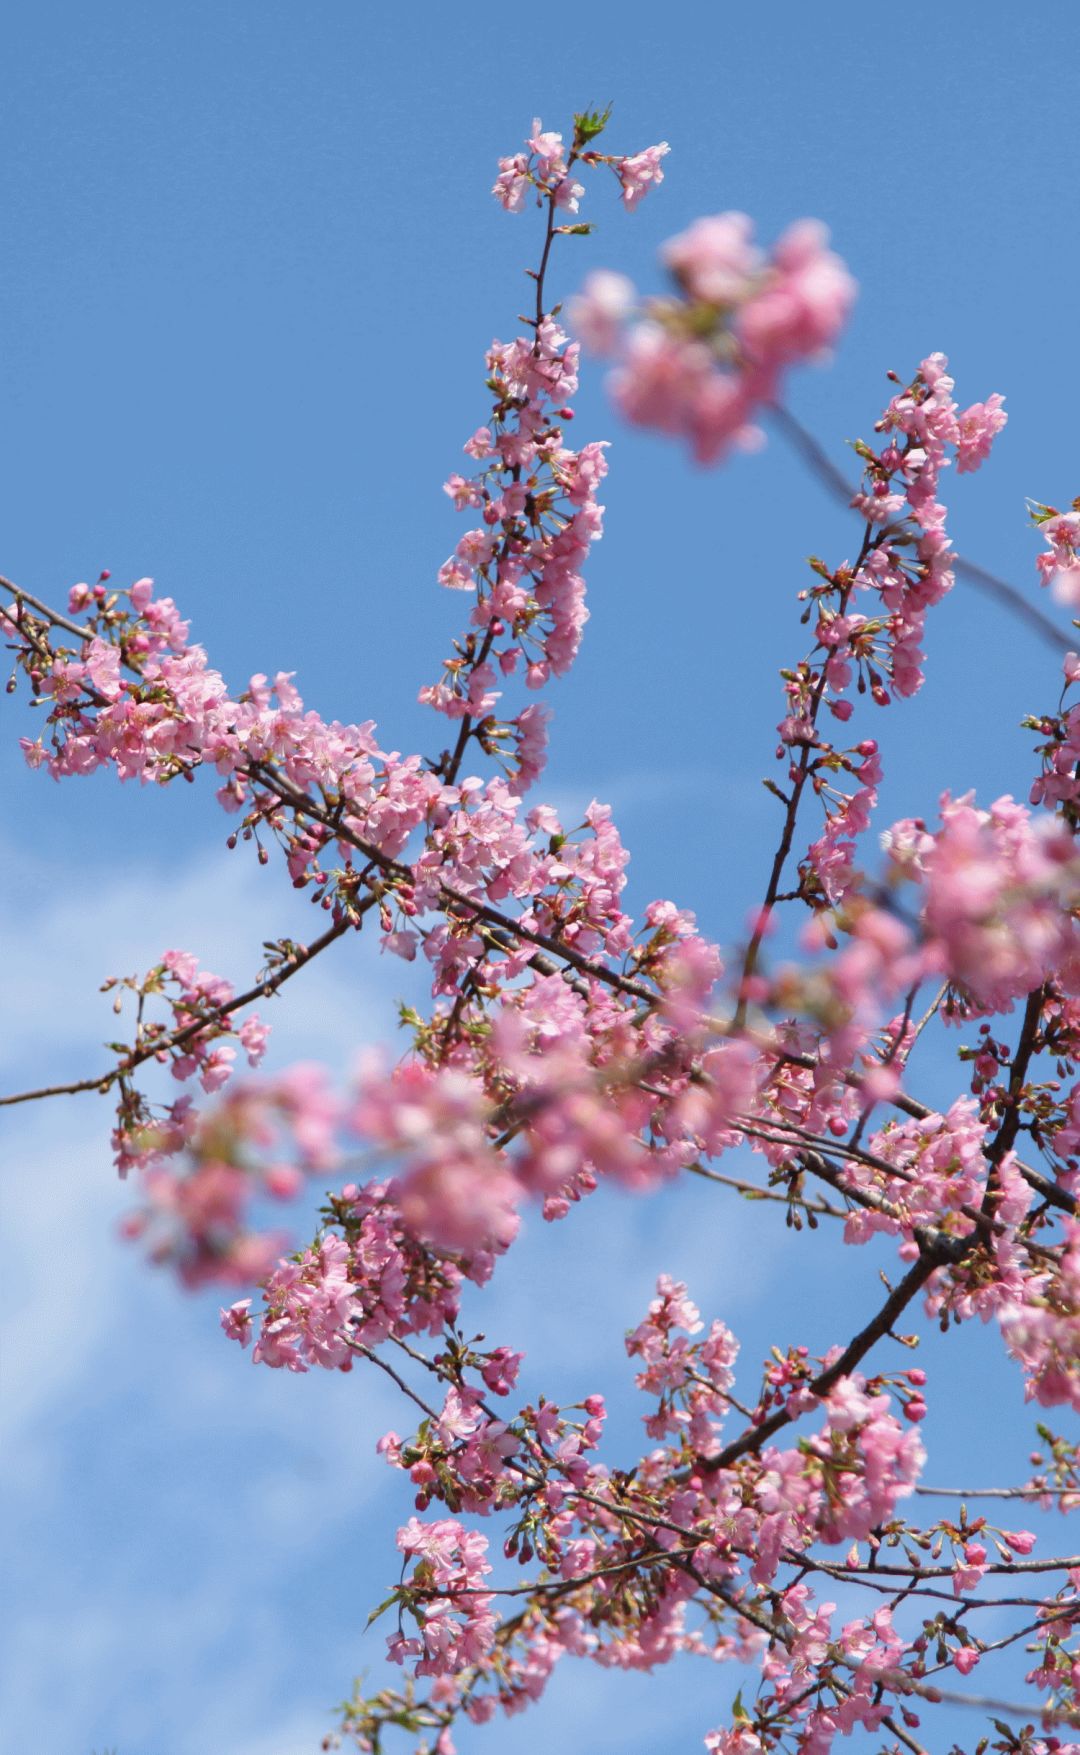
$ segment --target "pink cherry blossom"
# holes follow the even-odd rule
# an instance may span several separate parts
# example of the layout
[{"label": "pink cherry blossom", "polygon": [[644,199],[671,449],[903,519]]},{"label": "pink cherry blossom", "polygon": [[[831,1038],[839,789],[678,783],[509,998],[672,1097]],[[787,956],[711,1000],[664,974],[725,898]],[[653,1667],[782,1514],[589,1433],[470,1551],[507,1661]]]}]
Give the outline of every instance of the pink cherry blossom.
[{"label": "pink cherry blossom", "polygon": [[614,160],[614,166],[622,187],[622,199],[628,210],[633,211],[647,193],[665,180],[660,161],[671,151],[668,143],[663,142],[630,156]]}]

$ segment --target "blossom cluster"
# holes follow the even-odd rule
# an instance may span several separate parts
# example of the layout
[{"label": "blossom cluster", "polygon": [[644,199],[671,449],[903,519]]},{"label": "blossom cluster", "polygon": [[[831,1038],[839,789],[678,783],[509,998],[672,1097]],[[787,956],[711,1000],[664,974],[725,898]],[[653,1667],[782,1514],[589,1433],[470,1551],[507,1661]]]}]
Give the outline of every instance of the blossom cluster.
[{"label": "blossom cluster", "polygon": [[648,300],[640,309],[635,288],[624,276],[602,270],[589,276],[570,309],[571,322],[586,345],[599,354],[617,357],[611,392],[622,414],[632,423],[687,439],[699,462],[713,463],[733,445],[755,446],[760,436],[753,424],[757,412],[775,399],[787,368],[818,357],[836,340],[850,309],[856,287],[841,260],[828,249],[828,233],[814,221],[792,225],[767,256],[754,242],[752,221],[744,214],[731,212],[700,220],[664,246],[663,259],[677,286],[673,296]]},{"label": "blossom cluster", "polygon": [[1068,995],[1080,992],[1080,937],[1073,911],[1080,900],[1080,865],[1073,837],[1064,822],[1045,815],[1037,817],[1008,796],[997,800],[988,811],[977,808],[971,795],[955,801],[946,793],[941,802],[941,828],[930,833],[921,822],[899,822],[888,831],[887,848],[898,877],[917,880],[924,890],[923,917],[928,937],[928,955],[969,998],[969,1011],[1001,1012],[1054,976]]},{"label": "blossom cluster", "polygon": [[[222,1089],[233,1073],[237,1050],[226,1039],[234,1034],[252,1068],[263,1058],[271,1030],[250,1010],[233,1031],[231,1016],[239,1002],[230,982],[201,969],[193,954],[170,949],[145,977],[108,978],[101,991],[115,991],[114,1010],[121,1011],[125,990],[138,996],[138,1016],[135,1041],[127,1051],[127,1062],[150,1059],[168,1065],[173,1078],[182,1083],[197,1076],[203,1092],[211,1095]],[[171,1018],[168,1022],[149,1016],[150,1007],[157,998],[165,1002]]]},{"label": "blossom cluster", "polygon": [[[918,1435],[897,1423],[888,1396],[856,1379],[841,1381],[827,1397],[816,1396],[806,1367],[797,1392],[804,1410],[819,1409],[826,1415],[820,1432],[799,1448],[762,1447],[726,1472],[696,1453],[695,1419],[645,1421],[652,1437],[670,1433],[670,1450],[654,1451],[615,1481],[606,1466],[590,1457],[601,1438],[602,1399],[589,1396],[577,1411],[528,1404],[512,1422],[492,1416],[481,1390],[466,1383],[470,1367],[491,1382],[490,1360],[457,1352],[445,1405],[407,1441],[392,1433],[379,1448],[418,1485],[421,1510],[433,1499],[486,1516],[498,1508],[513,1518],[506,1556],[527,1565],[535,1556],[545,1568],[533,1610],[503,1630],[488,1620],[486,1541],[472,1551],[482,1560],[463,1597],[464,1530],[456,1515],[421,1524],[414,1517],[397,1536],[406,1553],[442,1554],[447,1568],[433,1631],[429,1636],[431,1571],[421,1566],[387,1601],[417,1615],[420,1637],[389,1636],[390,1655],[412,1665],[414,1675],[441,1674],[440,1703],[460,1706],[477,1723],[538,1696],[562,1655],[583,1656],[610,1667],[651,1669],[686,1651],[745,1658],[765,1647],[747,1591],[775,1601],[778,1574],[789,1578],[764,1670],[777,1703],[818,1725],[795,1682],[808,1674],[810,1620],[827,1627],[831,1604],[809,1611],[811,1592],[794,1577],[813,1544],[859,1543],[895,1516],[899,1500],[910,1494],[924,1455]],[[703,1327],[684,1287],[663,1277],[644,1321],[627,1339],[628,1352],[646,1361],[638,1385],[670,1408],[685,1389],[694,1397],[726,1398],[733,1383],[734,1340],[719,1324],[699,1343],[688,1338]],[[832,1651],[819,1650],[817,1660],[853,1672],[838,1724],[880,1723],[882,1667],[868,1656],[883,1642],[899,1674],[886,1678],[893,1692],[903,1688],[903,1646],[891,1635],[887,1615],[848,1626]],[[695,1573],[714,1584],[748,1612],[740,1631],[696,1632],[686,1622]],[[627,1594],[624,1581],[636,1565],[650,1574],[647,1605]],[[956,1537],[968,1567],[980,1550],[965,1527]],[[1012,1537],[1017,1553],[1029,1552],[1033,1539],[1023,1532]],[[452,1670],[438,1667],[448,1640],[457,1660]]]},{"label": "blossom cluster", "polygon": [[336,1169],[339,1153],[334,1131],[338,1102],[322,1067],[300,1063],[255,1086],[238,1080],[214,1108],[201,1112],[186,1095],[168,1104],[151,1105],[137,1088],[122,1081],[114,1143],[122,1173],[138,1168],[141,1203],[124,1219],[124,1235],[141,1243],[155,1262],[171,1266],[186,1285],[222,1284],[239,1287],[266,1280],[288,1238],[277,1223],[266,1229],[266,1211],[297,1199],[311,1178],[324,1178]]},{"label": "blossom cluster", "polygon": [[568,148],[561,133],[543,130],[541,120],[535,118],[523,151],[499,159],[499,173],[492,192],[507,212],[521,212],[531,189],[540,200],[547,198],[553,211],[563,209],[575,214],[586,190],[571,177],[574,164],[608,166],[618,179],[622,201],[628,210],[634,210],[647,193],[664,181],[662,162],[671,149],[665,141],[630,155],[603,154],[591,144],[605,129],[611,110],[604,112],[584,112],[576,116],[572,143]]},{"label": "blossom cluster", "polygon": [[977,469],[1006,420],[999,395],[961,411],[943,355],[925,358],[912,384],[892,398],[877,426],[889,439],[879,451],[860,441],[856,448],[864,463],[864,482],[851,503],[866,521],[857,559],[831,568],[815,557],[810,562],[816,581],[801,594],[816,640],[809,654],[784,673],[786,713],[778,726],[777,758],[786,764],[789,809],[794,813],[805,788],[811,787],[824,809],[824,829],[811,843],[799,868],[799,894],[814,907],[842,904],[855,883],[857,841],[870,824],[883,774],[878,740],[866,737],[845,748],[834,743],[826,731],[825,711],[842,726],[852,719],[856,698],[867,696],[879,707],[915,694],[923,683],[923,640],[927,610],[945,596],[955,582],[944,506],[937,497],[941,474],[955,460],[959,472]]},{"label": "blossom cluster", "polygon": [[1037,557],[1036,564],[1042,584],[1050,587],[1059,601],[1073,606],[1080,601],[1080,503],[1074,502],[1070,510],[1064,513],[1038,503],[1032,505],[1032,519],[1047,545],[1047,551]]}]

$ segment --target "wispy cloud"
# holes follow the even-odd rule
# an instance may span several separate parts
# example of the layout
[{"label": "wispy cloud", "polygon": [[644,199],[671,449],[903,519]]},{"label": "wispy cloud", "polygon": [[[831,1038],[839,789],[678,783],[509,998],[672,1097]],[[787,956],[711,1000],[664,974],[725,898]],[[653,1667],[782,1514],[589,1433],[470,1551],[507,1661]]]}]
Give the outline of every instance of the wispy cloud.
[{"label": "wispy cloud", "polygon": [[[366,1667],[379,1678],[386,1629],[363,1630],[367,1611],[397,1574],[392,1530],[411,1510],[409,1487],[374,1455],[374,1441],[386,1428],[411,1425],[410,1413],[374,1372],[295,1379],[256,1368],[219,1334],[213,1297],[187,1298],[116,1237],[117,1220],[130,1199],[108,1165],[108,1107],[89,1096],[16,1113],[9,1127],[3,1207],[12,1253],[4,1414],[10,1587],[22,1610],[0,1672],[0,1698],[17,1745],[56,1755],[117,1747],[123,1755],[313,1755],[352,1674]],[[617,1398],[632,1376],[620,1337],[648,1303],[659,1267],[687,1279],[707,1315],[746,1316],[768,1295],[774,1255],[750,1248],[742,1211],[732,1202],[720,1229],[706,1189],[686,1189],[678,1203],[603,1190],[554,1227],[529,1212],[525,1237],[469,1311],[492,1337],[527,1349],[529,1384],[571,1400],[598,1388]],[[20,918],[27,926],[6,975],[26,991],[13,1067],[63,1076],[93,1068],[112,1015],[95,988],[104,974],[148,965],[170,943],[189,945],[209,967],[242,980],[263,936],[307,929],[310,916],[258,869],[237,857],[182,866],[164,894],[154,872],[133,866],[75,898],[58,881],[21,883]],[[693,1742],[685,1682],[649,1689],[567,1663],[540,1710],[497,1730],[500,1755],[566,1745],[612,1752],[683,1721]],[[358,1041],[374,1039],[392,1015],[388,1001],[408,972],[360,946],[299,976],[274,1012],[281,1058],[316,1054],[345,1065]],[[614,1433],[616,1443],[641,1444],[636,1405]],[[491,1748],[492,1732],[464,1732],[461,1747]]]},{"label": "wispy cloud", "polygon": [[[287,935],[303,941],[321,933],[326,919],[281,882],[281,872],[263,870],[244,849],[180,865],[166,876],[150,866],[124,865],[81,889],[67,869],[47,872],[8,847],[4,860],[5,906],[19,930],[9,934],[0,984],[17,1028],[8,1028],[0,1052],[7,1087],[22,1072],[55,1077],[84,1076],[109,1063],[100,1043],[120,1029],[100,984],[107,976],[143,972],[171,947],[192,950],[202,965],[244,987],[249,985],[263,961],[262,942]],[[345,942],[301,973],[276,1001],[263,1002],[264,1015],[287,1028],[287,1055],[317,1055],[341,1065],[355,1045],[386,1031],[389,998],[410,986],[409,970],[400,961],[380,958],[376,944],[366,939]]]}]

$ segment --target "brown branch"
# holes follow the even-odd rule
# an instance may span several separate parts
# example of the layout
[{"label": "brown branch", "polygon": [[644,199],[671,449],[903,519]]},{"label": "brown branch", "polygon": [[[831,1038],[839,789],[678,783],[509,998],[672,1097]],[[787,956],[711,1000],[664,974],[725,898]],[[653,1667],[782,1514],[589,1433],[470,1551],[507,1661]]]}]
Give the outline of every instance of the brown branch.
[{"label": "brown branch", "polygon": [[755,1183],[727,1176],[698,1163],[687,1165],[687,1172],[745,1195],[752,1199],[776,1202],[787,1206],[794,1205],[807,1212],[846,1221],[849,1216],[848,1211],[830,1204],[822,1199],[810,1199],[800,1196],[794,1196],[773,1188],[766,1189]]},{"label": "brown branch", "polygon": [[918,1494],[925,1496],[941,1496],[965,1499],[993,1498],[998,1499],[1039,1499],[1046,1493],[1054,1493],[1056,1489],[1049,1488],[1043,1489],[1030,1487],[977,1489],[943,1488],[924,1486],[920,1484],[913,1489]]},{"label": "brown branch", "polygon": [[[849,1343],[837,1360],[810,1382],[807,1388],[817,1398],[824,1398],[840,1379],[849,1375],[878,1341],[889,1334],[899,1316],[948,1256],[943,1242],[933,1247],[927,1246],[870,1321]],[[728,1445],[715,1457],[699,1458],[695,1466],[700,1470],[711,1473],[728,1467],[742,1456],[758,1451],[769,1438],[792,1422],[794,1416],[785,1409],[780,1409]]]},{"label": "brown branch", "polygon": [[[792,846],[801,798],[811,774],[811,744],[803,742],[797,769],[791,782],[780,839],[773,861],[765,895],[754,930],[745,953],[739,984],[734,1022],[737,1029],[745,1020],[748,1001],[745,987],[755,972],[770,913],[779,896],[782,877]],[[869,554],[883,538],[874,536],[872,526],[867,521],[858,557],[851,571],[851,582],[840,590],[839,607],[841,615],[846,612],[855,577]],[[806,716],[815,730],[826,687],[826,671],[823,665],[812,690]]]},{"label": "brown branch", "polygon": [[82,643],[92,638],[92,631],[72,621],[5,577],[0,576],[0,589],[10,592],[16,602],[24,602],[51,624],[75,635]]},{"label": "brown branch", "polygon": [[439,1416],[408,1384],[394,1368],[376,1352],[365,1344],[353,1340],[345,1334],[345,1344],[354,1352],[376,1366],[391,1378],[400,1391],[418,1407],[432,1423],[437,1423]]},{"label": "brown branch", "polygon": [[61,1095],[76,1094],[92,1091],[105,1094],[119,1074],[115,1068],[95,1078],[89,1078],[64,1084],[40,1088],[0,1097],[0,1108]]},{"label": "brown branch", "polygon": [[1012,1060],[1006,1103],[1006,1112],[994,1139],[985,1155],[991,1168],[983,1201],[983,1213],[992,1213],[997,1193],[997,1170],[1016,1140],[1021,1124],[1020,1097],[1031,1060],[1035,1053],[1043,1006],[1046,996],[1045,986],[1041,986],[1028,995],[1019,1039]]},{"label": "brown branch", "polygon": [[[912,1577],[918,1580],[952,1577],[956,1565],[912,1566],[905,1567],[887,1563],[878,1563],[876,1559],[869,1566],[833,1566],[828,1562],[812,1561],[815,1568],[839,1578],[851,1577],[855,1582],[861,1582],[860,1574],[866,1573],[872,1576]],[[1042,1559],[1017,1559],[1007,1562],[988,1563],[980,1570],[987,1574],[1002,1574],[1010,1576],[1020,1573],[1040,1573],[1067,1570],[1080,1566],[1080,1555]],[[791,1564],[803,1564],[802,1560],[788,1557]]]},{"label": "brown branch", "polygon": [[[345,918],[335,923],[307,947],[297,947],[296,955],[288,963],[245,991],[167,1036],[153,1040],[141,1049],[135,1049],[113,1068],[99,1076],[69,1083],[0,1097],[0,1107],[61,1095],[95,1091],[104,1094],[116,1081],[162,1053],[187,1044],[227,1016],[259,999],[271,996],[289,979],[357,923],[354,919]],[[365,910],[374,903],[368,902],[360,906]]]}]

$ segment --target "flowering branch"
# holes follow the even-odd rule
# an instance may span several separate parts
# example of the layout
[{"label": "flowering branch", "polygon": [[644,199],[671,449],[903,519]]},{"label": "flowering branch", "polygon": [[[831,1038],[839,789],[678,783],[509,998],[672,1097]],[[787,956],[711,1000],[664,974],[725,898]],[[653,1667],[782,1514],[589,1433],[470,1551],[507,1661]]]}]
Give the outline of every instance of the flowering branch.
[{"label": "flowering branch", "polygon": [[[396,1615],[387,1655],[407,1679],[345,1708],[341,1733],[369,1753],[392,1725],[451,1755],[454,1720],[481,1722],[537,1698],[564,1655],[645,1671],[685,1653],[755,1664],[758,1697],[705,1739],[711,1755],[826,1749],[858,1727],[920,1752],[913,1707],[952,1699],[1033,1723],[995,1726],[1005,1755],[1062,1755],[1053,1727],[1077,1723],[1080,1557],[1032,1555],[1039,1533],[993,1524],[995,1498],[1068,1514],[1080,1504],[1077,1446],[1040,1426],[1030,1483],[975,1491],[920,1486],[929,1385],[913,1356],[923,1318],[946,1330],[992,1320],[1031,1401],[1080,1409],[1080,704],[1080,659],[1068,654],[1055,710],[1031,717],[1039,765],[1028,805],[943,796],[937,823],[911,818],[886,828],[874,870],[863,853],[884,769],[877,739],[845,731],[857,711],[903,702],[922,686],[928,615],[964,571],[1059,646],[1057,630],[1009,586],[952,554],[940,483],[982,465],[1006,419],[1001,396],[961,407],[943,354],[931,354],[889,395],[855,491],[778,401],[785,376],[839,339],[855,286],[819,225],[800,221],[764,252],[742,214],[704,218],[664,248],[669,292],[643,300],[621,275],[594,273],[569,309],[586,347],[614,358],[613,398],[626,419],[688,442],[702,464],[757,442],[757,415],[772,416],[857,518],[854,560],[814,560],[799,600],[810,649],[781,670],[779,829],[761,900],[726,961],[684,908],[657,898],[637,921],[623,907],[627,853],[607,807],[593,800],[578,825],[524,798],[543,772],[550,711],[534,702],[502,716],[503,687],[541,691],[572,668],[587,619],[584,567],[602,528],[606,444],[566,445],[580,361],[547,291],[556,240],[585,234],[582,176],[613,173],[628,212],[664,181],[665,142],[625,156],[598,148],[609,115],[582,111],[569,140],[535,122],[524,149],[501,160],[493,194],[509,213],[535,203],[544,223],[527,332],[487,350],[490,419],[464,443],[472,475],[450,474],[447,497],[477,516],[437,575],[469,601],[468,624],[420,698],[455,728],[435,757],[382,749],[372,723],[325,722],[283,672],[232,691],[154,582],[76,584],[62,612],[4,579],[0,627],[46,729],[23,746],[28,763],[64,780],[103,769],[160,786],[214,772],[218,802],[263,866],[274,856],[327,921],[306,946],[282,940],[241,994],[180,950],[104,989],[135,1010],[134,1034],[103,1075],[0,1099],[5,1104],[92,1089],[116,1094],[116,1162],[141,1190],[126,1230],[187,1284],[230,1286],[221,1327],[262,1365],[294,1372],[375,1367],[401,1394],[416,1431],[384,1434],[378,1449],[412,1484],[416,1513],[397,1531],[401,1575],[379,1611]],[[685,1172],[815,1230],[820,1215],[843,1223],[843,1242],[884,1251],[886,1295],[847,1342],[814,1360],[803,1344],[772,1348],[755,1388],[736,1387],[737,1340],[666,1275],[626,1345],[648,1405],[642,1456],[604,1462],[605,1398],[515,1400],[523,1355],[461,1329],[463,1291],[485,1285],[515,1241],[526,1202],[562,1221],[605,1180],[643,1191],[679,1188]],[[344,1089],[310,1066],[263,1078],[233,1076],[238,1046],[256,1066],[268,1031],[251,1009],[340,939],[377,921],[385,952],[431,965],[431,1006],[401,1009],[411,1045],[397,1063],[370,1056]],[[1080,602],[1080,502],[1066,513],[1035,502],[1040,576],[1062,602]],[[1034,1654],[1031,1708],[937,1686],[1024,1640]],[[333,1184],[307,1248],[254,1226],[260,1199],[290,1200],[315,1178]],[[961,1085],[944,1111],[912,1095],[911,1063],[955,1049]],[[844,1581],[865,1609],[840,1626],[807,1580]],[[190,1091],[152,1102],[133,1075],[156,1063]],[[493,1578],[489,1520],[501,1526],[503,1560],[534,1569],[522,1583]],[[979,1594],[982,1579],[1046,1578],[1041,1596]],[[737,1147],[765,1159],[761,1182],[715,1168]],[[773,949],[794,911],[803,923],[795,957]],[[945,1515],[908,1518],[913,1495],[945,1501]],[[1022,1611],[986,1641],[984,1612]]]}]

